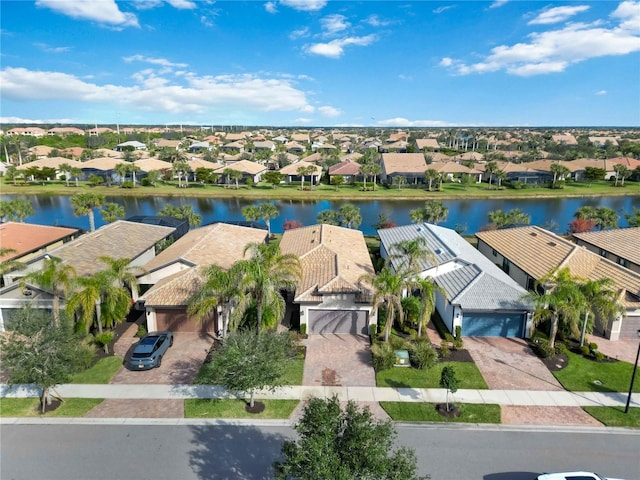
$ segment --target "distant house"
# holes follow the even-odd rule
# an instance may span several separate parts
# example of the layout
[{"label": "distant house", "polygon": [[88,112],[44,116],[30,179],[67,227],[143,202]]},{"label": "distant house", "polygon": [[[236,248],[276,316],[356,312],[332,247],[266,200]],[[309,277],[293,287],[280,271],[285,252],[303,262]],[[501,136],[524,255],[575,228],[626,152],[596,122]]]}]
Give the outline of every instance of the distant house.
[{"label": "distant house", "polygon": [[336,164],[329,167],[328,175],[330,179],[336,176],[342,176],[346,183],[353,183],[357,178],[361,177],[359,172],[361,164],[348,159]]},{"label": "distant house", "polygon": [[577,145],[578,143],[574,135],[570,133],[565,133],[561,134],[556,134],[552,135],[552,140],[557,143],[563,145]]},{"label": "distant house", "polygon": [[573,239],[578,245],[583,246],[595,253],[640,274],[640,227],[627,228],[578,233],[573,234]]},{"label": "distant house", "polygon": [[527,291],[479,252],[467,241],[453,230],[426,223],[416,225],[410,225],[378,230],[381,241],[381,257],[390,260],[392,268],[398,270],[405,259],[397,257],[393,246],[403,240],[423,239],[437,261],[422,260],[419,265],[419,277],[424,278],[430,277],[446,293],[436,292],[436,309],[451,334],[455,334],[456,327],[461,326],[462,336],[493,336],[527,338],[531,335],[533,306],[523,298]]},{"label": "distant house", "polygon": [[256,152],[263,151],[268,150],[266,151],[274,152],[276,149],[276,145],[274,142],[267,140],[263,141],[254,141],[254,151]]},{"label": "distant house", "polygon": [[382,182],[392,183],[395,176],[404,176],[408,183],[423,183],[425,176],[425,172],[428,167],[423,153],[383,153],[381,157],[381,162],[382,172],[380,177]]},{"label": "distant house", "polygon": [[107,133],[114,133],[114,130],[110,128],[104,127],[96,127],[86,131],[87,134],[91,136],[96,136]]},{"label": "distant house", "polygon": [[314,183],[312,184],[317,184],[320,180],[323,171],[321,166],[315,165],[311,163],[303,161],[289,164],[279,170],[285,177],[285,181],[287,184],[293,182],[298,182],[302,181],[302,178],[298,171],[301,167],[303,168],[314,167],[314,173],[305,175],[305,179]]},{"label": "distant house", "polygon": [[303,153],[306,151],[306,147],[303,145],[295,141],[292,141],[285,144],[285,149],[286,147],[287,152],[296,154],[297,153]]},{"label": "distant house", "polygon": [[267,171],[267,167],[252,161],[246,160],[241,160],[234,163],[223,166],[218,166],[215,172],[222,175],[225,169],[229,169],[241,172],[243,176],[242,181],[246,182],[249,178],[256,184],[261,181],[262,175]]},{"label": "distant house", "polygon": [[128,141],[119,144],[113,149],[116,151],[124,151],[132,149],[137,151],[140,150],[146,150],[147,146],[143,143],[138,141]]},{"label": "distant house", "polygon": [[440,147],[439,142],[434,138],[424,138],[420,139],[415,139],[416,150],[421,151],[440,152]]},{"label": "distant house", "polygon": [[208,141],[200,141],[202,142],[197,142],[193,143],[188,147],[188,151],[192,153],[195,153],[205,151],[209,151],[213,150],[213,148],[209,143]]},{"label": "distant house", "polygon": [[86,133],[82,130],[75,127],[53,127],[47,131],[47,135],[52,136],[83,135]]},{"label": "distant house", "polygon": [[42,137],[47,134],[46,130],[39,127],[18,127],[10,129],[6,133],[6,135],[11,136],[20,135],[38,137]]},{"label": "distant house", "polygon": [[534,289],[536,281],[558,268],[569,268],[571,274],[579,278],[593,280],[608,278],[613,281],[615,290],[619,293],[621,302],[625,309],[625,316],[608,319],[598,319],[597,333],[611,340],[622,338],[637,338],[637,331],[640,327],[640,274],[624,267],[582,246],[577,245],[551,232],[536,226],[522,227],[476,233],[479,251],[494,263],[501,266],[504,271],[520,285],[530,290]]},{"label": "distant house", "polygon": [[607,144],[611,144],[613,146],[618,146],[618,139],[614,137],[608,136],[589,136],[588,139],[591,143],[603,149]]},{"label": "distant house", "polygon": [[373,275],[374,271],[363,234],[357,230],[323,224],[289,230],[285,231],[280,243],[280,249],[283,254],[295,254],[300,260],[302,271],[302,278],[296,287],[293,302],[300,310],[299,316],[301,325],[306,325],[307,334],[339,333],[368,334],[370,324],[377,322],[372,310],[371,290],[359,280],[364,275]]}]

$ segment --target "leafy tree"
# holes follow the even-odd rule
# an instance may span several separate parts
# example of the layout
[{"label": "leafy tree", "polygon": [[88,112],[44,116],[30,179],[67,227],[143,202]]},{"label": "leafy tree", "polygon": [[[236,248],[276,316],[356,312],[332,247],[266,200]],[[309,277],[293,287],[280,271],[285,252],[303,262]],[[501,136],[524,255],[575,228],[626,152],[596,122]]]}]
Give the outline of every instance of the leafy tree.
[{"label": "leafy tree", "polygon": [[184,219],[188,220],[190,227],[196,227],[201,224],[202,219],[201,215],[194,212],[192,205],[181,205],[180,207],[176,207],[172,205],[168,204],[157,214],[160,216],[167,216],[179,219]]},{"label": "leafy tree", "polygon": [[101,206],[105,203],[105,199],[104,195],[90,192],[85,193],[80,193],[76,194],[71,197],[71,202],[75,216],[88,215],[90,226],[90,231],[95,231],[95,222],[93,209]]},{"label": "leafy tree", "polygon": [[616,228],[618,223],[619,217],[615,210],[607,207],[600,207],[582,206],[574,214],[575,219],[586,219],[593,220],[600,231],[609,228]]},{"label": "leafy tree", "polygon": [[283,230],[285,231],[298,228],[302,228],[304,225],[301,223],[295,220],[288,220],[284,222],[283,226]]},{"label": "leafy tree", "polygon": [[273,189],[275,189],[282,181],[284,177],[285,176],[281,173],[276,171],[267,171],[262,177],[267,183],[271,184]]},{"label": "leafy tree", "polygon": [[418,336],[422,336],[422,332],[426,332],[426,329],[436,307],[436,292],[439,291],[442,295],[446,297],[446,293],[444,289],[435,283],[431,277],[426,278],[413,279],[409,286],[417,291],[420,301],[420,313],[418,321]]},{"label": "leafy tree", "polygon": [[362,219],[359,208],[352,204],[343,204],[338,210],[338,216],[342,225],[348,228],[357,228],[362,221]]},{"label": "leafy tree", "polygon": [[102,206],[100,212],[103,218],[106,223],[112,223],[125,217],[125,211],[124,206],[116,203],[107,203]]},{"label": "leafy tree", "polygon": [[446,408],[449,412],[449,393],[454,394],[458,389],[459,382],[456,376],[455,370],[452,366],[448,365],[441,370],[440,387],[447,389],[446,404]]},{"label": "leafy tree", "polygon": [[0,219],[2,222],[9,221],[16,221],[23,222],[29,216],[34,214],[34,209],[30,202],[27,199],[18,198],[8,201],[0,201]]},{"label": "leafy tree", "polygon": [[489,212],[489,221],[495,225],[500,229],[508,226],[517,225],[528,225],[531,219],[529,214],[526,213],[520,209],[513,209],[505,212],[500,209]]},{"label": "leafy tree", "polygon": [[409,214],[410,220],[414,223],[423,223],[425,218],[425,212],[423,208],[418,208],[420,209],[414,209],[409,212]]},{"label": "leafy tree", "polygon": [[564,179],[570,175],[570,171],[567,167],[559,163],[555,163],[550,166],[550,172],[553,174],[552,187],[550,188],[555,189],[556,187],[556,183],[559,178]]},{"label": "leafy tree", "polygon": [[614,164],[615,178],[615,186],[618,187],[618,181],[621,180],[621,186],[624,186],[625,179],[629,177],[632,173],[630,169],[626,166],[622,164]]},{"label": "leafy tree", "polygon": [[606,174],[606,170],[604,168],[592,167],[585,167],[585,178],[589,181],[590,185],[594,180],[603,180]]},{"label": "leafy tree", "polygon": [[431,191],[432,189],[433,181],[434,181],[438,178],[439,174],[439,173],[435,168],[430,168],[425,171],[425,179],[427,180],[428,184],[428,190]]},{"label": "leafy tree", "polygon": [[365,282],[371,285],[374,292],[372,302],[374,310],[378,310],[383,303],[386,307],[387,313],[386,322],[384,328],[384,340],[388,341],[390,334],[396,315],[400,324],[403,323],[404,317],[401,302],[403,290],[406,286],[407,282],[404,272],[393,272],[390,267],[385,266],[378,275],[363,275],[360,280]]},{"label": "leafy tree", "polygon": [[316,218],[317,222],[321,224],[338,225],[340,224],[340,220],[338,214],[335,210],[328,209],[320,212],[319,213]]},{"label": "leafy tree", "polygon": [[334,175],[333,177],[332,175],[330,181],[331,185],[335,186],[335,190],[338,191],[340,186],[344,184],[345,183],[344,176],[340,175]]},{"label": "leafy tree", "polygon": [[212,359],[210,367],[207,371],[209,375],[201,379],[203,383],[221,384],[230,391],[249,394],[249,406],[253,409],[255,402],[254,398],[256,390],[265,389],[273,391],[282,384],[282,377],[287,361],[293,354],[292,338],[288,332],[241,330],[228,335]]},{"label": "leafy tree", "polygon": [[60,299],[70,292],[74,283],[76,275],[75,269],[70,265],[65,263],[60,259],[56,257],[50,257],[45,259],[41,270],[31,272],[22,278],[22,283],[32,282],[51,293],[53,302],[53,318],[56,325],[58,325],[60,320]]},{"label": "leafy tree", "polygon": [[388,228],[393,228],[397,226],[397,224],[393,221],[388,218],[385,214],[381,213],[378,216],[378,220],[376,224],[375,225],[376,230]]},{"label": "leafy tree", "polygon": [[438,263],[434,253],[430,249],[424,237],[416,237],[415,239],[409,240],[402,240],[390,246],[390,251],[389,260],[397,260],[401,261],[398,270],[406,271],[417,276],[420,270],[420,263],[424,261],[429,261],[435,265]]},{"label": "leafy tree", "polygon": [[580,289],[585,299],[585,307],[583,325],[580,336],[580,346],[583,346],[585,335],[587,331],[590,317],[599,316],[605,324],[610,320],[624,313],[624,308],[620,302],[620,293],[614,290],[615,284],[609,277],[596,280],[586,280],[580,284]]},{"label": "leafy tree", "polygon": [[448,209],[441,201],[433,200],[429,200],[425,202],[424,211],[424,221],[438,225],[439,222],[445,221],[448,215]]},{"label": "leafy tree", "polygon": [[584,295],[580,287],[580,282],[572,276],[569,269],[567,267],[560,269],[554,269],[535,282],[535,288],[543,287],[545,292],[541,294],[536,291],[529,292],[525,297],[532,301],[535,307],[534,321],[538,322],[549,319],[551,323],[549,335],[549,347],[554,349],[556,337],[561,320],[566,325],[575,328],[579,321],[580,314],[585,311],[586,306]]},{"label": "leafy tree", "polygon": [[219,308],[221,309],[223,334],[230,330],[236,332],[238,325],[235,323],[231,323],[231,312],[234,301],[240,293],[239,287],[241,280],[236,274],[238,272],[234,270],[224,270],[214,264],[205,268],[201,273],[204,281],[198,290],[190,299],[188,305],[188,314],[201,321],[209,317]]},{"label": "leafy tree", "polygon": [[257,320],[257,328],[260,332],[263,322],[263,310],[271,309],[277,322],[281,321],[285,311],[285,302],[279,291],[284,290],[294,290],[301,277],[301,270],[299,258],[292,254],[281,254],[276,244],[249,243],[244,250],[245,257],[249,252],[250,257],[236,262],[231,269],[233,274],[241,277],[240,290],[245,293],[239,297],[237,309],[234,313],[239,318],[243,316],[255,301]]},{"label": "leafy tree", "polygon": [[640,208],[638,208],[632,207],[632,212],[629,214],[625,214],[625,217],[630,227],[640,227]]},{"label": "leafy tree", "polygon": [[160,181],[162,177],[162,173],[160,171],[156,170],[152,170],[147,173],[146,179],[152,186],[156,186],[159,181]]},{"label": "leafy tree", "polygon": [[294,427],[298,435],[298,440],[285,441],[281,453],[284,460],[274,463],[277,479],[316,480],[321,479],[354,480],[358,479],[377,480],[413,480],[428,479],[417,474],[417,465],[414,451],[405,447],[393,450],[396,434],[390,421],[376,421],[368,408],[360,410],[354,401],[349,401],[344,410],[341,409],[339,399],[335,396],[327,400],[312,397],[306,405],[302,417]]},{"label": "leafy tree", "polygon": [[569,223],[568,233],[571,234],[588,232],[592,231],[595,227],[595,221],[590,219],[582,218],[577,218]]},{"label": "leafy tree", "polygon": [[44,413],[46,405],[50,399],[50,391],[55,385],[68,382],[73,374],[83,368],[86,355],[86,349],[79,336],[74,333],[72,323],[65,317],[61,318],[59,324],[54,323],[50,314],[44,310],[31,308],[27,306],[15,313],[12,319],[12,331],[0,338],[0,350],[2,354],[3,368],[9,371],[9,384],[34,384],[42,390],[40,398],[41,411]]}]

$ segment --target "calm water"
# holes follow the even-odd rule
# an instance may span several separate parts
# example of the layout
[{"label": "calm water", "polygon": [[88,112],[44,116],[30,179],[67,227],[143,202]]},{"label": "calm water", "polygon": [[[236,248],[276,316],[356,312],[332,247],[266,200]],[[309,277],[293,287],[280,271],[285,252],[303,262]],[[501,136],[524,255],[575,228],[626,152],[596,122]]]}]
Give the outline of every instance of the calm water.
[{"label": "calm water", "polygon": [[[628,226],[623,214],[631,212],[632,207],[640,208],[640,196],[575,198],[561,199],[457,200],[446,200],[442,202],[450,209],[447,220],[439,225],[454,228],[464,226],[464,233],[474,233],[488,223],[488,212],[499,209],[507,210],[518,208],[531,215],[531,223],[548,228],[558,233],[564,233],[576,210],[584,205],[611,207],[620,215],[620,227]],[[336,209],[345,203],[352,203],[361,209],[362,222],[359,228],[366,234],[374,234],[379,215],[383,214],[399,225],[410,223],[409,211],[424,206],[424,201],[396,201],[388,200],[366,201],[294,201],[285,200],[274,202],[280,210],[280,216],[271,220],[273,232],[282,232],[284,221],[295,220],[305,225],[313,225],[320,210]],[[241,211],[243,207],[261,202],[233,199],[144,197],[107,197],[107,201],[119,203],[125,207],[126,216],[139,215],[154,215],[165,207],[168,203],[176,206],[187,204],[203,217],[202,225],[218,221],[233,221],[244,220]],[[89,222],[86,216],[76,217],[70,204],[70,196],[31,195],[22,197],[31,201],[35,211],[34,215],[25,219],[29,223],[66,226],[89,229]],[[105,223],[97,211],[95,217],[97,228]],[[9,200],[17,196],[3,195],[2,200]]]}]

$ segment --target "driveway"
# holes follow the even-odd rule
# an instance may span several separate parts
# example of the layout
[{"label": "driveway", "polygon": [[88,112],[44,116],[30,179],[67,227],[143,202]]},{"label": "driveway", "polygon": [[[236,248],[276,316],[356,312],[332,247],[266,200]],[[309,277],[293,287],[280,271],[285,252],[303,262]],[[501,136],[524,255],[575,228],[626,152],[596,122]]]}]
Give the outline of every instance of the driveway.
[{"label": "driveway", "polygon": [[370,348],[369,337],[362,335],[340,334],[311,334],[304,342],[307,347],[303,379],[303,385],[308,386],[375,386],[375,375]]}]

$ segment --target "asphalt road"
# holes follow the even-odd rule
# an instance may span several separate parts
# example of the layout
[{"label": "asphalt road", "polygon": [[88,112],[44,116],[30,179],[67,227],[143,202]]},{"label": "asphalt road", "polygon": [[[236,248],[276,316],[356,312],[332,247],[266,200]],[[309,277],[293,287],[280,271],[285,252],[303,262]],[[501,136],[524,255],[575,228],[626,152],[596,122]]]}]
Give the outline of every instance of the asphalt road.
[{"label": "asphalt road", "polygon": [[[143,425],[139,426],[73,425],[1,425],[0,430],[0,480],[40,479],[47,480],[113,480],[266,479],[271,478],[271,463],[278,457],[282,441],[292,436],[292,430],[284,427],[222,426],[173,426]],[[582,469],[596,471],[604,475],[631,480],[640,479],[640,434],[575,432],[494,430],[486,431],[473,428],[441,428],[398,425],[398,443],[414,446],[418,456],[421,473],[431,475],[432,480],[531,480],[538,472]]]}]

